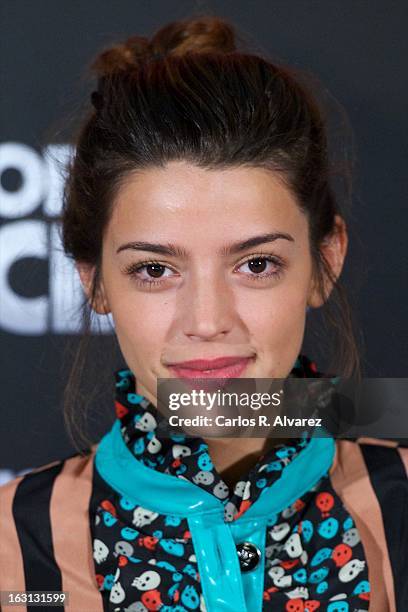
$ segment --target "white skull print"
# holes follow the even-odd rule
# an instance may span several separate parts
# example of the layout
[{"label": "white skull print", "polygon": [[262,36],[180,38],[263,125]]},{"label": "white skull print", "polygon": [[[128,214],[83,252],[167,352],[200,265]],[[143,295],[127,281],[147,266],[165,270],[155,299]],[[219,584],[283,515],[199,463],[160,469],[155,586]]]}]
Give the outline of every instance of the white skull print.
[{"label": "white skull print", "polygon": [[128,542],[122,540],[117,542],[116,543],[114,549],[115,550],[114,554],[115,556],[122,555],[128,557],[132,556],[134,552],[134,549],[132,545]]},{"label": "white skull print", "polygon": [[281,588],[288,587],[292,585],[292,576],[286,575],[283,568],[279,566],[274,566],[268,571],[268,575],[270,576],[272,580],[274,585]]},{"label": "white skull print", "polygon": [[174,444],[172,448],[172,454],[175,460],[176,458],[182,457],[191,455],[191,449],[187,446],[179,444]]},{"label": "white skull print", "polygon": [[360,541],[360,535],[358,529],[355,527],[353,527],[344,532],[342,540],[343,542],[351,547],[353,547],[357,545]]},{"label": "white skull print", "polygon": [[232,502],[228,502],[224,507],[224,517],[227,522],[233,520],[233,516],[237,513],[237,508]]},{"label": "white skull print", "polygon": [[95,560],[98,564],[104,562],[107,558],[109,552],[109,548],[99,539],[95,538],[93,544],[93,556]]},{"label": "white skull print", "polygon": [[274,526],[269,532],[271,537],[274,541],[279,541],[283,540],[285,536],[289,533],[290,529],[290,525],[287,523],[281,523],[279,524]]},{"label": "white skull print", "polygon": [[293,590],[285,593],[290,599],[299,599],[297,598],[308,599],[309,597],[309,593],[307,588],[305,587],[298,587]]},{"label": "white skull print", "polygon": [[157,517],[159,513],[143,508],[142,506],[138,506],[134,511],[133,516],[133,524],[137,527],[142,527],[151,524]]},{"label": "white skull print", "polygon": [[151,440],[149,442],[147,446],[147,450],[152,454],[156,454],[160,451],[162,447],[162,443],[160,442],[156,436],[153,436]]},{"label": "white skull print", "polygon": [[365,562],[357,559],[353,559],[344,565],[339,571],[338,575],[341,582],[348,582],[352,580],[363,570],[365,566]]},{"label": "white skull print", "polygon": [[193,476],[193,482],[196,484],[200,484],[211,485],[214,480],[214,474],[210,472],[203,471],[199,471],[198,473]]},{"label": "white skull print", "polygon": [[151,570],[147,570],[133,580],[132,585],[133,586],[142,591],[153,590],[157,588],[161,581],[160,575],[157,571]]},{"label": "white skull print", "polygon": [[222,481],[221,481],[217,483],[217,485],[213,488],[213,492],[216,497],[220,499],[225,499],[229,494],[229,489],[227,485]]},{"label": "white skull print", "polygon": [[116,604],[121,602],[125,599],[126,595],[124,590],[120,583],[121,582],[116,582],[112,587],[110,594],[109,601]]},{"label": "white skull print", "polygon": [[138,429],[144,432],[147,432],[151,431],[155,429],[157,425],[157,421],[156,420],[152,414],[148,412],[147,412],[142,415],[142,417],[136,422],[135,426],[137,430]]},{"label": "white skull print", "polygon": [[294,558],[300,557],[303,551],[300,537],[298,533],[293,533],[289,538],[285,544],[284,549],[287,553],[289,557]]}]

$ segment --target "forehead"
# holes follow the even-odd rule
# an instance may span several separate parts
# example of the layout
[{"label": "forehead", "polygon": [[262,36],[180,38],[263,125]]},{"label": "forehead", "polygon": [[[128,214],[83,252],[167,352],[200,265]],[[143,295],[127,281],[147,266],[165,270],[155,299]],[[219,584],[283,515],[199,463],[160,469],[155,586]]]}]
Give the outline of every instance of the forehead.
[{"label": "forehead", "polygon": [[131,174],[126,177],[116,195],[108,231],[112,240],[134,239],[136,233],[145,237],[159,236],[180,241],[181,236],[186,242],[192,235],[196,239],[236,238],[237,233],[242,234],[243,227],[247,227],[247,232],[273,230],[300,232],[304,231],[306,217],[297,204],[295,197],[277,174],[264,168],[242,167],[208,170],[186,162],[169,162],[164,168],[151,168]]}]

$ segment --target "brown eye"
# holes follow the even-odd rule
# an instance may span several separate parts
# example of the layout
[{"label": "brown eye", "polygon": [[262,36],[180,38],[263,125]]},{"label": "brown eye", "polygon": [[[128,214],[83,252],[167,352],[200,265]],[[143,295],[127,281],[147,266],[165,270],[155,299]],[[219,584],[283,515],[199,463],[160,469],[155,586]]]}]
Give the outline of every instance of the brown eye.
[{"label": "brown eye", "polygon": [[160,278],[165,270],[165,266],[164,266],[160,264],[149,264],[144,267],[146,267],[146,271],[151,277],[156,278]]},{"label": "brown eye", "polygon": [[266,280],[270,278],[278,279],[283,272],[284,266],[280,259],[270,255],[256,256],[254,255],[250,258],[249,258],[239,266],[245,275],[252,280]]},{"label": "brown eye", "polygon": [[257,273],[261,273],[265,271],[266,267],[266,260],[261,258],[257,258],[259,259],[254,259],[247,262],[249,268],[251,272]]},{"label": "brown eye", "polygon": [[132,263],[124,269],[124,273],[131,277],[131,279],[135,281],[142,286],[157,286],[167,281],[169,278],[174,276],[174,271],[169,268],[168,266],[155,261],[146,261],[148,262]]}]

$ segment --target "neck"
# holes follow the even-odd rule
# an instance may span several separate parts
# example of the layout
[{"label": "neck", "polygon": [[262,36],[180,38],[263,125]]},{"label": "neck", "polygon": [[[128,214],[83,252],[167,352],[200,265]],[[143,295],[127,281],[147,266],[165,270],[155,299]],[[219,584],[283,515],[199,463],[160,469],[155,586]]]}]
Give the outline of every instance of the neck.
[{"label": "neck", "polygon": [[216,469],[226,484],[227,484],[231,490],[242,475],[247,473],[256,463],[262,455],[278,444],[288,442],[284,439],[266,438],[230,438],[208,438],[204,440],[207,443],[210,455]]},{"label": "neck", "polygon": [[[251,467],[255,465],[260,456],[264,454],[275,446],[282,443],[287,443],[289,439],[279,438],[238,438],[231,437],[227,438],[205,438],[212,461],[217,471],[231,490],[244,472],[247,473]],[[144,396],[155,406],[157,406],[157,398],[153,395],[142,385],[136,380],[136,392]]]}]

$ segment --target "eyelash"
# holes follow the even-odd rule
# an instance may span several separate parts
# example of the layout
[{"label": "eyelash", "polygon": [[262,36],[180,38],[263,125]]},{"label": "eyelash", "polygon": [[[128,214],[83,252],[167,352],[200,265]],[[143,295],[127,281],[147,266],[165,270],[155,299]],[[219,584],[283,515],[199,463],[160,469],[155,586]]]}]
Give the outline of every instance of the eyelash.
[{"label": "eyelash", "polygon": [[[269,278],[274,278],[277,280],[281,277],[286,266],[280,258],[266,254],[259,253],[250,256],[239,265],[239,267],[252,261],[263,260],[273,263],[278,268],[276,271],[268,273],[250,274],[249,278],[254,281],[260,281]],[[170,269],[172,269],[156,260],[151,260],[138,263],[132,263],[124,269],[124,273],[130,276],[141,286],[158,286],[164,283],[167,277],[165,277],[155,280],[140,279],[136,276],[143,269],[150,265],[159,265]]]}]

